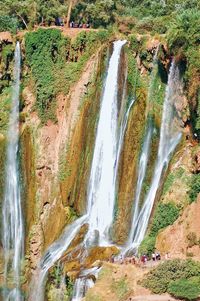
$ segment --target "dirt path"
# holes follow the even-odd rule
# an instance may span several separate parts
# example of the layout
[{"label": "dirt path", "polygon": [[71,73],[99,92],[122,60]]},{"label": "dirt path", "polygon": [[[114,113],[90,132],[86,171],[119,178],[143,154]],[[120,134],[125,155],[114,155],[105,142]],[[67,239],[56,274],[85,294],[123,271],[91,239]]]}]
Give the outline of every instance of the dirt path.
[{"label": "dirt path", "polygon": [[131,301],[177,301],[179,300],[175,299],[168,295],[145,295],[147,296],[141,295],[143,296],[137,296],[132,298]]},{"label": "dirt path", "polygon": [[[67,36],[71,38],[76,38],[76,37],[79,33],[83,31],[87,32],[92,31],[98,31],[98,29],[86,28],[70,28],[66,27],[52,26],[47,27],[45,26],[37,26],[31,31],[36,31],[40,28],[46,29],[50,29],[54,28],[60,30],[64,34],[62,35]],[[12,43],[12,38],[10,33],[6,32],[2,32],[1,34],[0,32],[0,40],[3,39],[9,39]],[[26,30],[22,30],[24,31],[19,31],[17,34],[18,38],[22,39],[27,32],[30,32]]]}]

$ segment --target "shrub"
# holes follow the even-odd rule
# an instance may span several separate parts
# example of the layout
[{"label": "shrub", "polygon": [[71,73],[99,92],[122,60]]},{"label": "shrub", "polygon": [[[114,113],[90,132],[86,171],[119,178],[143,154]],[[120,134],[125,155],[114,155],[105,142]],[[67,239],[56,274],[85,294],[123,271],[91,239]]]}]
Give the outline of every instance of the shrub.
[{"label": "shrub", "polygon": [[193,247],[193,246],[198,244],[197,236],[196,233],[192,232],[191,232],[187,235],[188,247]]},{"label": "shrub", "polygon": [[[33,76],[35,80],[37,101],[36,104],[41,120],[44,121],[50,119],[55,120],[55,114],[53,109],[55,106],[55,91],[54,87],[55,75],[54,65],[58,58],[61,51],[62,39],[60,30],[54,29],[50,29],[46,30],[40,29],[38,31],[34,32],[27,33],[25,39],[26,55],[27,61],[31,69]],[[49,112],[51,112],[49,116],[47,116]]]},{"label": "shrub", "polygon": [[0,15],[0,32],[3,31],[9,31],[13,33],[16,33],[16,31],[18,27],[18,22],[17,18],[6,15],[2,15],[1,17]]},{"label": "shrub", "polygon": [[193,9],[189,9],[185,11],[178,14],[177,15],[175,19],[173,19],[173,22],[168,33],[168,42],[169,46],[174,53],[182,51],[184,54],[188,49],[189,47],[194,46],[198,44],[200,40],[200,25],[199,21],[200,17],[200,11]]},{"label": "shrub", "polygon": [[142,283],[146,288],[150,289],[153,293],[160,294],[167,292],[172,281],[174,281],[182,279],[188,279],[192,277],[200,277],[200,263],[194,261],[190,259],[184,261],[179,259],[177,259],[173,260],[167,261],[161,264],[157,267],[149,272],[145,277],[142,282]]},{"label": "shrub", "polygon": [[124,298],[128,291],[128,286],[127,282],[125,278],[123,278],[117,281],[113,281],[112,286],[112,288],[120,300],[123,298]]},{"label": "shrub", "polygon": [[186,300],[193,300],[197,299],[200,294],[200,289],[199,284],[191,280],[183,279],[181,279],[170,283],[169,285],[168,292],[172,295],[178,298],[182,298]]},{"label": "shrub", "polygon": [[190,186],[189,195],[190,203],[191,203],[196,200],[197,196],[200,192],[200,174],[194,174],[191,179]]},{"label": "shrub", "polygon": [[132,34],[130,36],[129,34],[130,47],[129,45],[130,49],[134,52],[138,52],[140,45],[139,41],[137,39],[136,35]]},{"label": "shrub", "polygon": [[179,215],[179,210],[173,203],[169,203],[165,204],[160,203],[157,208],[155,212],[155,216],[154,216],[150,232],[151,237],[152,236],[156,236],[156,235],[160,229],[162,229],[174,223],[178,217]]},{"label": "shrub", "polygon": [[36,107],[42,122],[46,122],[49,119],[56,121],[55,110],[56,112],[56,95],[61,92],[67,94],[71,85],[76,81],[77,81],[85,64],[90,57],[93,51],[108,39],[108,31],[90,32],[81,32],[72,42],[69,38],[65,38],[58,29],[39,29],[38,31],[27,33],[25,37],[25,44],[27,64],[29,65],[35,82],[36,102]]},{"label": "shrub", "polygon": [[139,248],[139,253],[142,254],[146,254],[149,258],[154,251],[155,249],[155,246],[156,238],[152,236],[146,236],[142,242]]}]

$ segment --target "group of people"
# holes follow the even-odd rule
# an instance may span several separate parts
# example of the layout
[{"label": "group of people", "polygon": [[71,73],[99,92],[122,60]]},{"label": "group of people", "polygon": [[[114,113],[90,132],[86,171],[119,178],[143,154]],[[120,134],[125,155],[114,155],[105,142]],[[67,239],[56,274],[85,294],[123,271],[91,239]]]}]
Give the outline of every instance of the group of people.
[{"label": "group of people", "polygon": [[[110,258],[110,263],[127,264],[132,264],[136,265],[145,264],[148,262],[146,261],[152,260],[153,262],[160,261],[161,259],[161,257],[160,252],[156,251],[157,252],[152,253],[151,257],[149,257],[145,254],[144,254],[139,257],[134,256],[130,257],[125,257],[122,255],[118,256],[112,255]],[[166,253],[165,258],[166,259],[170,258],[169,257],[169,253]]]},{"label": "group of people", "polygon": [[111,264],[112,263],[125,264],[134,264],[134,265],[136,264],[136,260],[137,260],[135,256],[129,257],[125,257],[122,255],[119,256],[121,257],[115,257],[113,254],[110,259]]},{"label": "group of people", "polygon": [[84,24],[86,23],[79,22],[81,23],[76,23],[73,21],[71,21],[70,24],[70,28],[90,28],[90,24],[88,23]]},{"label": "group of people", "polygon": [[[154,252],[156,253],[152,253],[151,258],[153,261],[157,261],[161,260],[161,256],[159,252]],[[143,254],[140,259],[140,260],[144,265],[148,260],[148,256],[144,254]]]}]

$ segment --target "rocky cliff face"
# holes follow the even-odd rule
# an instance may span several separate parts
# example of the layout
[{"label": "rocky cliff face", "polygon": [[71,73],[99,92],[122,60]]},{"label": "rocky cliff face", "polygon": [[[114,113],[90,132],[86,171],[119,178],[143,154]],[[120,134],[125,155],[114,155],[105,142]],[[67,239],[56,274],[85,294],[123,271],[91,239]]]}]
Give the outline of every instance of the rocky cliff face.
[{"label": "rocky cliff face", "polygon": [[[96,125],[96,118],[98,110],[98,102],[99,96],[98,91],[93,91],[88,96],[88,91],[92,89],[95,81],[100,81],[101,73],[100,65],[103,61],[102,53],[96,53],[88,62],[78,82],[72,87],[68,96],[60,95],[57,98],[57,109],[56,113],[58,121],[56,124],[50,121],[42,126],[36,113],[32,111],[35,101],[34,96],[29,87],[26,87],[23,92],[25,106],[23,113],[28,116],[22,126],[21,146],[22,154],[22,161],[24,164],[24,173],[26,200],[25,199],[27,229],[27,251],[29,255],[31,268],[35,268],[38,261],[42,253],[61,233],[64,226],[72,221],[77,215],[82,214],[85,208],[86,191],[93,143]],[[96,101],[93,101],[93,96]]]},{"label": "rocky cliff face", "polygon": [[[88,58],[79,78],[75,81],[66,94],[59,92],[56,96],[56,122],[49,120],[43,124],[35,109],[36,101],[36,93],[34,83],[30,75],[30,80],[23,82],[21,97],[22,101],[20,119],[20,148],[21,180],[23,191],[23,199],[26,234],[26,274],[27,278],[35,270],[39,260],[48,246],[58,238],[65,226],[84,213],[87,195],[87,186],[92,157],[102,89],[102,83],[105,70],[105,61],[107,53],[104,47],[99,46],[97,50]],[[129,118],[120,160],[118,180],[118,192],[116,199],[115,222],[112,230],[113,240],[121,245],[126,241],[129,231],[137,175],[138,161],[144,133],[147,111],[149,106],[148,89],[150,82],[150,73],[153,67],[153,58],[160,41],[149,37],[138,36],[133,45],[129,40],[121,59],[118,100],[120,99],[125,85],[125,68],[128,73],[127,77],[126,98],[136,97],[136,102],[131,110]],[[184,257],[193,256],[199,259],[200,221],[199,211],[200,199],[189,205],[190,178],[199,173],[199,148],[191,132],[189,103],[185,95],[176,107],[179,116],[182,120],[183,135],[182,142],[171,162],[159,194],[154,210],[160,202],[165,203],[174,202],[180,209],[180,216],[173,225],[159,231],[156,240],[156,248],[163,253],[169,252],[172,257]],[[0,63],[1,67],[0,80],[0,111],[1,115],[0,124],[0,160],[3,167],[5,160],[6,136],[6,126],[8,122],[10,93],[9,88],[12,77],[13,44],[10,37],[4,38],[0,44]],[[170,55],[165,45],[160,45],[161,49],[158,55],[159,67],[153,83],[154,93],[150,96],[154,101],[154,111],[150,111],[153,117],[156,130],[154,134],[145,185],[147,189],[155,160],[162,106],[162,99],[165,87]],[[91,267],[97,259],[106,260],[114,253],[117,254],[118,250],[106,248],[93,248],[89,254],[82,267]],[[66,273],[70,274],[73,270],[80,271],[80,265],[75,261],[66,259],[68,254],[63,259]],[[3,195],[4,169],[0,170],[0,200]],[[26,65],[26,57],[23,51],[23,75],[31,72]],[[73,246],[78,245],[83,235],[80,232]],[[178,240],[178,245],[174,245],[174,240]],[[81,49],[79,55],[83,55]]]}]

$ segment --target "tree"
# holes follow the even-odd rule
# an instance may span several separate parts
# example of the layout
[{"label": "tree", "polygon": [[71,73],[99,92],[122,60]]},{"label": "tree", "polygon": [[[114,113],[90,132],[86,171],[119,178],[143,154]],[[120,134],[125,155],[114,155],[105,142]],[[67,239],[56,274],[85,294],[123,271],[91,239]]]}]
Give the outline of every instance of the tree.
[{"label": "tree", "polygon": [[36,1],[28,0],[0,0],[1,11],[1,15],[6,15],[12,17],[17,17],[22,26],[21,27],[28,28],[28,25],[33,26],[36,24],[45,23],[49,24],[56,19],[55,18],[66,14],[67,9],[62,0],[34,0]]},{"label": "tree", "polygon": [[67,18],[66,23],[67,26],[69,26],[71,14],[73,3],[75,1],[71,0],[70,0],[68,8]]},{"label": "tree", "polygon": [[0,0],[0,5],[2,9],[2,14],[8,15],[11,16],[16,16],[22,22],[26,29],[28,26],[27,27],[28,17],[29,7],[29,3],[28,1],[8,0]]}]

